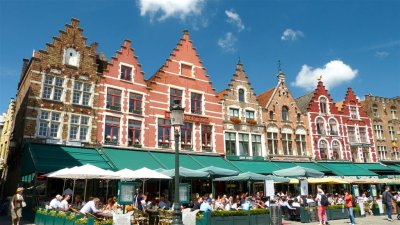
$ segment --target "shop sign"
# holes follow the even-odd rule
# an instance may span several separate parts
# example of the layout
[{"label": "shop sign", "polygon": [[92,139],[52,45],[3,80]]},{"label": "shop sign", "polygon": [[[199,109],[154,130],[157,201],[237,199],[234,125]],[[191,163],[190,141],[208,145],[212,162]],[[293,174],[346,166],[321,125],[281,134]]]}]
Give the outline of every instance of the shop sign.
[{"label": "shop sign", "polygon": [[[190,122],[206,124],[210,123],[210,121],[208,117],[204,117],[195,115],[189,115],[185,114],[184,117],[184,121],[186,122]],[[167,111],[165,113],[165,118],[167,119],[171,118],[171,113]]]},{"label": "shop sign", "polygon": [[135,182],[121,182],[120,180],[118,187],[118,203],[121,205],[133,204],[134,200],[135,186]]},{"label": "shop sign", "polygon": [[229,160],[248,160],[261,161],[265,159],[261,156],[241,156],[229,155],[231,156],[227,156],[225,157]]}]

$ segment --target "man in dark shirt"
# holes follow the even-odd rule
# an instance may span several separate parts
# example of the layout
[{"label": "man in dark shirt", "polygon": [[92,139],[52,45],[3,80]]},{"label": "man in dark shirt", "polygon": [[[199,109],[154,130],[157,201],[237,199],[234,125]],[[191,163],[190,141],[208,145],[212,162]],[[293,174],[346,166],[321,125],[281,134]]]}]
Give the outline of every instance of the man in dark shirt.
[{"label": "man in dark shirt", "polygon": [[393,221],[392,218],[392,210],[393,206],[392,204],[392,200],[396,200],[393,196],[391,192],[390,191],[390,187],[388,186],[386,186],[386,190],[385,191],[382,195],[382,201],[386,206],[388,218],[388,221]]},{"label": "man in dark shirt", "polygon": [[203,199],[200,197],[199,197],[196,202],[195,202],[193,207],[191,211],[197,210],[200,209],[201,203],[202,205]]},{"label": "man in dark shirt", "polygon": [[136,209],[143,210],[142,203],[141,205],[142,197],[142,193],[141,195],[140,190],[141,189],[137,188],[134,196],[134,208]]}]

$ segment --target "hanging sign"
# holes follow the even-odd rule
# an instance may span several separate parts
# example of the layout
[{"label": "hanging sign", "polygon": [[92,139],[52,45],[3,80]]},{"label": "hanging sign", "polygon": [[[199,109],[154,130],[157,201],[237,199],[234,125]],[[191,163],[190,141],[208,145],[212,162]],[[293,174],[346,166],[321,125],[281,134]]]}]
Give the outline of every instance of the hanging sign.
[{"label": "hanging sign", "polygon": [[358,185],[353,185],[352,188],[353,192],[353,196],[358,197],[360,196],[359,193]]},{"label": "hanging sign", "polygon": [[265,180],[264,185],[265,190],[264,191],[266,196],[273,197],[275,194],[274,185],[273,180]]},{"label": "hanging sign", "polygon": [[376,185],[370,185],[371,195],[375,197],[376,195],[377,197],[377,194]]},{"label": "hanging sign", "polygon": [[308,181],[306,179],[302,179],[301,181],[300,179],[300,185],[301,195],[303,196],[307,196],[308,194]]},{"label": "hanging sign", "polygon": [[119,182],[118,195],[118,203],[122,205],[129,204],[133,204],[134,200],[134,196],[135,184],[134,182]]}]

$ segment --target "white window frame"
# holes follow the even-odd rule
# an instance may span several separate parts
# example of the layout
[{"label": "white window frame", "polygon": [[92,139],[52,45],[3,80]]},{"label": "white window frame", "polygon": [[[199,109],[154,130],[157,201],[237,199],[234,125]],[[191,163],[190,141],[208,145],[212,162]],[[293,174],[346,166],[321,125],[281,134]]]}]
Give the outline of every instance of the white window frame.
[{"label": "white window frame", "polygon": [[[64,95],[66,79],[63,77],[53,75],[44,73],[42,77],[41,93],[40,94],[41,99],[44,99],[53,101],[62,102],[64,99]],[[43,95],[44,93],[45,87],[50,88],[51,88],[50,94],[49,98],[45,98]],[[56,87],[57,89],[61,89],[61,95],[59,100],[54,99]],[[51,84],[47,84],[45,83],[46,79],[47,76],[52,77],[52,82]],[[62,85],[60,86],[56,85],[56,81],[57,79],[61,79],[62,81]]]},{"label": "white window frame", "polygon": [[[134,76],[135,78],[136,71],[135,66],[131,64],[121,62],[119,63],[118,74],[118,79],[122,81],[129,82],[134,82],[135,80]],[[129,67],[132,69],[131,72],[131,78],[130,80],[122,79],[121,76],[122,66]]]},{"label": "white window frame", "polygon": [[[240,109],[235,107],[229,107],[228,110],[228,114],[230,118],[240,118],[241,114],[240,116]],[[238,116],[236,117],[235,115],[231,115],[231,110],[237,110],[238,112]]]},{"label": "white window frame", "polygon": [[[37,128],[37,132],[36,130],[37,137],[51,139],[57,139],[57,140],[61,139],[61,135],[60,134],[62,130],[63,114],[62,112],[50,110],[39,110],[38,113],[36,126]],[[54,136],[50,136],[51,130],[51,126],[52,124],[56,124],[58,125],[57,134],[54,138]],[[41,135],[40,132],[40,124],[43,123],[47,123],[46,130],[46,135]],[[57,121],[53,121],[52,116],[53,118],[53,113],[59,114],[59,117]],[[42,113],[44,112],[48,113],[48,117],[46,119],[42,119]]]},{"label": "white window frame", "polygon": [[[70,114],[69,119],[68,139],[70,141],[85,142],[89,142],[91,134],[91,117],[87,115],[77,114]],[[76,138],[74,139],[71,138],[71,133],[72,127],[77,127],[77,129]],[[81,139],[81,128],[87,128],[86,138],[85,139]],[[76,123],[72,123],[72,118],[73,116],[77,116],[78,118],[78,122]],[[84,117],[88,119],[87,122],[87,124],[82,124],[82,117]]]},{"label": "white window frame", "polygon": [[[356,105],[350,105],[349,108],[349,112],[351,119],[359,119],[359,115],[358,108]],[[352,108],[356,109],[355,110],[355,111],[353,114]]]},{"label": "white window frame", "polygon": [[[194,67],[195,69],[195,65],[189,62],[184,61],[180,61],[179,64],[179,75],[184,76],[191,77],[195,77],[195,72]],[[191,74],[190,76],[184,75],[182,73],[182,65],[191,66]]]},{"label": "white window frame", "polygon": [[[74,80],[73,85],[71,88],[72,89],[71,94],[71,104],[85,106],[91,107],[93,103],[93,99],[94,85],[93,83],[80,81],[78,80]],[[83,104],[83,95],[85,94],[89,94],[89,100],[87,105]],[[78,103],[74,103],[74,98],[75,92],[80,92],[79,101]],[[76,83],[81,83],[81,85],[80,90],[76,90],[75,87]],[[88,85],[90,85],[90,89],[89,91],[85,91],[84,88],[85,84]]]}]

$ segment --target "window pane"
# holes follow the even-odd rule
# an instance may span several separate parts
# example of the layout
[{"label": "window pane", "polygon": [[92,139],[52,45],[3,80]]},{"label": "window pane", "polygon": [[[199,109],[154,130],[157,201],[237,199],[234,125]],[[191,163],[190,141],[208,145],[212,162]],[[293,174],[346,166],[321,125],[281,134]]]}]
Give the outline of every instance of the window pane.
[{"label": "window pane", "polygon": [[42,111],[41,113],[41,117],[39,118],[46,120],[49,118],[49,112],[45,111]]},{"label": "window pane", "polygon": [[76,90],[80,91],[81,89],[82,83],[80,82],[75,81],[74,84],[74,90]]},{"label": "window pane", "polygon": [[81,93],[77,91],[74,91],[73,96],[73,103],[75,104],[79,104],[80,100],[80,97]]},{"label": "window pane", "polygon": [[63,83],[64,79],[62,78],[56,77],[55,79],[56,83],[55,81],[55,86],[62,87],[63,85]]},{"label": "window pane", "polygon": [[60,113],[58,113],[52,112],[52,121],[59,121],[60,117]]},{"label": "window pane", "polygon": [[71,126],[70,131],[70,139],[76,139],[77,137],[78,127],[76,126]]},{"label": "window pane", "polygon": [[63,90],[59,88],[55,88],[54,92],[54,96],[53,99],[58,101],[59,100],[61,99],[62,91]]},{"label": "window pane", "polygon": [[57,124],[51,124],[50,129],[50,137],[57,137],[58,135],[58,131],[59,125]]}]

